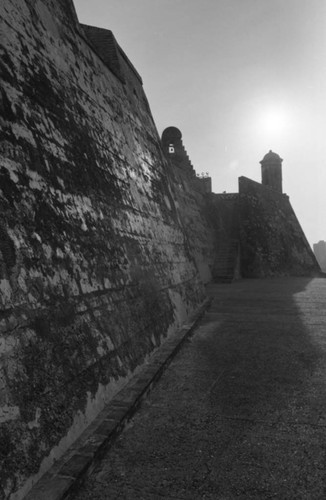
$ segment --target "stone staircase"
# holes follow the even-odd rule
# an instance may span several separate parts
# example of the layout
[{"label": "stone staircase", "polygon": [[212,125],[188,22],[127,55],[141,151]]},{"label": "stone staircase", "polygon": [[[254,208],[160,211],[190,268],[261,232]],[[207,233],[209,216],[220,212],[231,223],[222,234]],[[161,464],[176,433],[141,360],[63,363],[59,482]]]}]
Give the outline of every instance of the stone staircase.
[{"label": "stone staircase", "polygon": [[213,278],[214,282],[219,283],[231,283],[237,276],[238,258],[239,248],[239,244],[238,240],[230,239],[231,240],[224,241],[220,248],[215,261],[213,273]]}]

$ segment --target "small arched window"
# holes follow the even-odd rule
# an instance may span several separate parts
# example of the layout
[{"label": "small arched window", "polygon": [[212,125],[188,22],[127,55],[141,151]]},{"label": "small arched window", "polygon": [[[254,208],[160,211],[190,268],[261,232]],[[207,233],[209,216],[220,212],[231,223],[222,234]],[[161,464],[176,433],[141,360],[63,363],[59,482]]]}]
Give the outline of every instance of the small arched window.
[{"label": "small arched window", "polygon": [[175,151],[174,145],[173,144],[169,144],[169,153],[174,153]]}]

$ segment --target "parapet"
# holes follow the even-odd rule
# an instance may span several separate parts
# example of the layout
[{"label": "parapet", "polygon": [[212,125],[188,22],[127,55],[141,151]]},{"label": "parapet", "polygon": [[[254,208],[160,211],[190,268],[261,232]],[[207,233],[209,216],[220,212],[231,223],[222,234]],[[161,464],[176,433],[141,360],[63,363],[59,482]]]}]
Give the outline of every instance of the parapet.
[{"label": "parapet", "polygon": [[83,24],[80,24],[81,28],[88,42],[107,67],[119,78],[122,83],[125,83],[125,76],[122,69],[121,58],[126,62],[129,68],[139,81],[141,85],[143,80],[133,65],[116,40],[111,30],[96,27]]}]

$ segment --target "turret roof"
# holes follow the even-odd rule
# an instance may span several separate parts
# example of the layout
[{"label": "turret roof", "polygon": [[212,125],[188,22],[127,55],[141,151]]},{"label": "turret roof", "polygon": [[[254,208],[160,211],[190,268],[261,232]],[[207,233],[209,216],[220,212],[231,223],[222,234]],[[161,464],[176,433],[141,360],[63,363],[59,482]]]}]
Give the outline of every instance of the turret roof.
[{"label": "turret roof", "polygon": [[167,140],[181,140],[182,136],[182,134],[180,130],[176,127],[175,127],[172,126],[167,128],[163,131],[162,138],[163,141]]},{"label": "turret roof", "polygon": [[260,163],[267,162],[281,162],[284,160],[276,153],[274,153],[271,149],[264,157]]}]

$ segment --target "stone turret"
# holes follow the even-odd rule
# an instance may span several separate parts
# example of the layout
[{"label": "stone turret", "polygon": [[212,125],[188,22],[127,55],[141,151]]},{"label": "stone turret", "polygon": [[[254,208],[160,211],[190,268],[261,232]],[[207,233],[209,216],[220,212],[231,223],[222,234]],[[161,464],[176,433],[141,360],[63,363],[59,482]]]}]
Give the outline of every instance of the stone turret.
[{"label": "stone turret", "polygon": [[279,155],[275,153],[270,150],[264,157],[260,163],[262,172],[262,184],[282,193],[282,163],[283,159]]},{"label": "stone turret", "polygon": [[161,142],[163,151],[165,156],[173,167],[177,167],[176,170],[181,169],[182,175],[186,175],[187,181],[191,181],[193,187],[197,190],[203,193],[212,193],[212,180],[208,173],[197,174],[190,160],[186,150],[183,144],[181,131],[177,128],[172,126],[165,129],[162,134]]},{"label": "stone turret", "polygon": [[185,149],[182,140],[182,133],[178,128],[174,127],[168,127],[163,131],[162,138],[162,145],[165,156],[176,166],[180,167],[185,170],[192,173],[192,175],[195,175],[195,170],[194,172],[193,166]]}]

